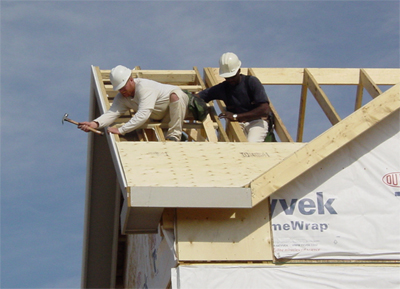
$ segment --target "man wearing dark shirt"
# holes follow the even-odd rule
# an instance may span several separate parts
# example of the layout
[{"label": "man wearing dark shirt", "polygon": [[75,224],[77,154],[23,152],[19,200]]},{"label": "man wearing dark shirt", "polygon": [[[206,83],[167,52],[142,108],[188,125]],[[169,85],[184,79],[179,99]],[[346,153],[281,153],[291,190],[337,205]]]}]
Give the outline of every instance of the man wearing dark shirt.
[{"label": "man wearing dark shirt", "polygon": [[219,62],[219,73],[221,77],[225,78],[225,81],[198,93],[198,96],[207,102],[218,99],[223,100],[226,106],[226,111],[220,114],[219,117],[233,121],[238,121],[240,124],[249,142],[263,142],[268,132],[268,123],[266,119],[270,111],[269,101],[264,88],[258,78],[251,76],[245,76],[240,73],[241,62],[234,53],[229,52],[222,55]]}]

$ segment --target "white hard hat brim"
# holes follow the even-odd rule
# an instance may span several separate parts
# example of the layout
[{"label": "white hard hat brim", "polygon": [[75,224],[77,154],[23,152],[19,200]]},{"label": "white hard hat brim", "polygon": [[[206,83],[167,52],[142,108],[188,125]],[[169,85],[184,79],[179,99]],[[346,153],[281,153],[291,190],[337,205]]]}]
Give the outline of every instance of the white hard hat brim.
[{"label": "white hard hat brim", "polygon": [[125,80],[127,81],[122,82],[118,85],[117,86],[113,86],[113,90],[115,91],[119,91],[120,89],[124,87],[129,79],[129,77]]},{"label": "white hard hat brim", "polygon": [[227,78],[235,76],[240,68],[240,67],[238,68],[232,72],[220,73],[219,75],[224,78]]}]

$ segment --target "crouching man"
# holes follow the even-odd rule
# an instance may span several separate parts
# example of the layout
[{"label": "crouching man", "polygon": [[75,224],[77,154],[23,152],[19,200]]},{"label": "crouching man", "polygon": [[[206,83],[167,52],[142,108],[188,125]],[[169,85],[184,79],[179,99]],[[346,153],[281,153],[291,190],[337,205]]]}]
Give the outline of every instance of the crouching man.
[{"label": "crouching man", "polygon": [[119,91],[113,102],[109,110],[99,117],[90,122],[81,122],[77,127],[88,133],[88,127],[96,128],[100,129],[110,125],[119,117],[131,108],[136,112],[132,118],[120,128],[110,127],[107,129],[109,133],[123,135],[141,127],[148,119],[159,120],[169,117],[168,130],[166,134],[166,140],[179,141],[181,140],[183,122],[187,113],[188,101],[188,96],[179,87],[160,83],[152,80],[132,77],[132,71],[126,67],[119,65],[111,70],[110,79],[114,90]]}]

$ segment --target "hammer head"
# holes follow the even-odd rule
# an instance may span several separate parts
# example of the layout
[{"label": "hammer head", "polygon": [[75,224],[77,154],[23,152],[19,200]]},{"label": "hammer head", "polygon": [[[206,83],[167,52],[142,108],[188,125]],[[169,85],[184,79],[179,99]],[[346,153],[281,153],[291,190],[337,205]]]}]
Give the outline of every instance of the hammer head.
[{"label": "hammer head", "polygon": [[62,125],[64,122],[64,120],[66,120],[68,116],[68,115],[69,114],[65,113],[62,119]]}]

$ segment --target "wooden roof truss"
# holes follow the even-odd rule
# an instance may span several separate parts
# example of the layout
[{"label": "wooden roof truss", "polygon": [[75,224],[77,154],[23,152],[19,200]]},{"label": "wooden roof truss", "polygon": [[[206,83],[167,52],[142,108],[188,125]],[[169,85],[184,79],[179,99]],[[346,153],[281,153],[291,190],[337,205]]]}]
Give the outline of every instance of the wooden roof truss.
[{"label": "wooden roof truss", "polygon": [[[204,123],[196,122],[189,115],[185,121],[184,130],[189,142],[164,142],[164,133],[167,126],[161,122],[150,122],[134,132],[122,136],[110,135],[100,136],[89,133],[88,154],[87,191],[86,195],[83,279],[82,287],[103,282],[114,282],[115,270],[119,244],[124,243],[124,234],[156,232],[160,222],[168,222],[168,209],[203,208],[211,210],[225,208],[243,208],[252,210],[272,194],[301,175],[385,118],[400,109],[400,69],[286,68],[242,68],[242,73],[256,76],[267,89],[269,85],[295,85],[301,88],[298,94],[298,113],[297,134],[295,138],[290,135],[282,117],[287,111],[278,111],[271,101],[271,106],[276,118],[276,132],[281,142],[258,144],[248,143],[238,123],[221,121],[217,113],[225,109],[224,102],[209,103],[210,114]],[[218,68],[204,68],[204,81],[196,67],[191,70],[144,70],[137,67],[132,72],[132,76],[152,79],[162,83],[174,84],[192,92],[197,92],[224,80],[218,76]],[[90,118],[95,118],[109,109],[116,94],[113,90],[109,78],[109,71],[92,66]],[[332,126],[327,130],[307,143],[303,143],[306,115],[307,97],[310,91]],[[324,85],[357,86],[354,98],[354,112],[342,119],[323,89]],[[152,171],[139,186],[133,177],[146,171],[140,166],[149,165],[150,160],[156,160],[155,165],[162,166],[162,173],[158,173],[160,168],[144,168]],[[135,112],[131,111],[118,119],[114,125],[119,126],[129,120]],[[368,92],[372,100],[363,105],[364,91]],[[169,177],[175,170],[184,175],[182,179]],[[177,156],[179,160],[174,167],[171,159]],[[258,156],[252,159],[243,157],[243,154]],[[145,149],[145,157],[138,153]],[[160,182],[154,176],[164,177]],[[237,174],[242,169],[247,173]],[[271,152],[266,158],[265,151]],[[381,86],[387,86],[385,91]]]}]

